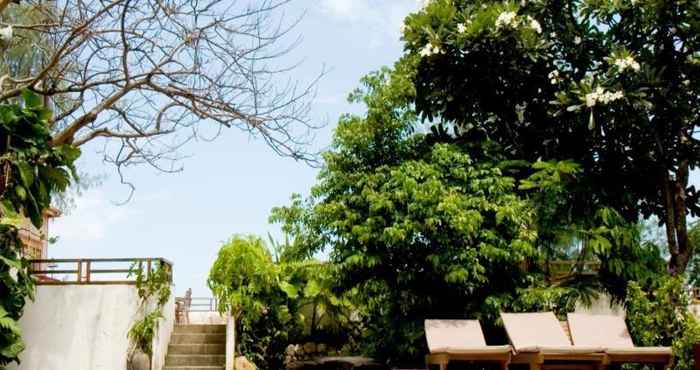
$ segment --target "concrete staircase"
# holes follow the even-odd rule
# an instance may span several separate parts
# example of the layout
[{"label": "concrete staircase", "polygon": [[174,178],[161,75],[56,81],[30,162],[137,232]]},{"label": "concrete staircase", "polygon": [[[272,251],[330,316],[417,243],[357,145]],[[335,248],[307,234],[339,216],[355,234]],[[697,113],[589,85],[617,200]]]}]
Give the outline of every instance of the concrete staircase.
[{"label": "concrete staircase", "polygon": [[172,334],[165,363],[163,370],[224,370],[225,366],[225,344],[226,338],[225,329],[225,325],[176,325]]}]

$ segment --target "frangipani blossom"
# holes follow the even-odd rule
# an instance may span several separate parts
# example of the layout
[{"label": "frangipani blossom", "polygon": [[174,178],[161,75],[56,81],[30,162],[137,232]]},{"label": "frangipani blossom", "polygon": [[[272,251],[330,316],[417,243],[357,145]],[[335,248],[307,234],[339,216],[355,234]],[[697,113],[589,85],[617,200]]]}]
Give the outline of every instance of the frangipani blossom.
[{"label": "frangipani blossom", "polygon": [[617,68],[618,68],[619,72],[623,72],[627,69],[631,69],[637,73],[640,69],[640,65],[631,55],[626,57],[622,58],[615,59],[614,63]]},{"label": "frangipani blossom", "polygon": [[542,32],[542,28],[539,22],[535,19],[530,16],[527,16],[528,24],[528,26],[536,32],[536,33],[541,34]]},{"label": "frangipani blossom", "polygon": [[0,41],[7,42],[11,41],[11,40],[13,36],[13,27],[11,26],[6,26],[8,27],[0,28]]},{"label": "frangipani blossom", "polygon": [[514,28],[518,26],[517,18],[517,14],[512,11],[507,11],[500,14],[496,19],[495,24],[497,29],[510,28]]},{"label": "frangipani blossom", "polygon": [[437,54],[444,54],[444,50],[441,49],[440,46],[432,43],[428,43],[420,50],[419,55],[423,57],[428,57]]},{"label": "frangipani blossom", "polygon": [[613,92],[607,91],[602,87],[598,87],[593,91],[585,95],[585,100],[586,106],[590,108],[594,107],[598,103],[602,103],[600,104],[606,105],[617,100],[621,99],[625,96],[622,91],[617,91]]},{"label": "frangipani blossom", "polygon": [[466,32],[466,28],[465,24],[461,23],[460,22],[457,26],[457,29],[458,33],[462,34]]}]

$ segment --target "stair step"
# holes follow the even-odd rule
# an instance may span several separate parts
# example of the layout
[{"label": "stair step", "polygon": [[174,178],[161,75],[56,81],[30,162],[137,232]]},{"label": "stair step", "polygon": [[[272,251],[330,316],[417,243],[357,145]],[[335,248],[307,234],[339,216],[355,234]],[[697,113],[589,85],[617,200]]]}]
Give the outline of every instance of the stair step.
[{"label": "stair step", "polygon": [[220,366],[225,365],[225,355],[209,355],[205,354],[201,355],[194,355],[190,354],[186,355],[170,355],[170,354],[166,356],[165,366],[203,366]]},{"label": "stair step", "polygon": [[196,344],[170,344],[168,348],[168,354],[225,354],[225,343],[208,344],[204,343],[200,343]]},{"label": "stair step", "polygon": [[225,334],[218,334],[207,333],[203,334],[172,334],[170,344],[216,344],[225,343],[226,339]]},{"label": "stair step", "polygon": [[224,334],[226,329],[226,325],[176,325],[174,329],[174,333],[179,334],[191,333],[192,334],[217,333]]},{"label": "stair step", "polygon": [[167,366],[162,369],[165,370],[224,370],[226,366]]}]

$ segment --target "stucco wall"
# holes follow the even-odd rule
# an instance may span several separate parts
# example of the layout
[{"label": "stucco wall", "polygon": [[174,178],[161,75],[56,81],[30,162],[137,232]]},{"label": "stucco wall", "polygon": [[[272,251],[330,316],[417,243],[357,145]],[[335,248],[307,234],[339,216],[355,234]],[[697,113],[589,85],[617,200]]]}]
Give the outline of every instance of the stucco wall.
[{"label": "stucco wall", "polygon": [[158,329],[154,337],[152,346],[153,350],[152,361],[152,370],[161,370],[164,366],[171,335],[174,328],[175,318],[175,310],[174,295],[171,294],[169,299],[162,309],[163,319],[160,321]]},{"label": "stucco wall", "polygon": [[[9,370],[125,370],[129,341],[127,337],[128,330],[134,321],[140,318],[139,301],[135,287],[131,285],[68,285],[66,286],[37,286],[35,301],[27,304],[24,315],[20,321],[27,347],[21,356],[21,365],[10,365]],[[164,320],[158,333],[169,338],[169,330],[172,330],[172,313],[170,323]],[[154,339],[160,363],[161,354],[167,346]],[[166,317],[172,309],[172,300],[163,312]]]}]

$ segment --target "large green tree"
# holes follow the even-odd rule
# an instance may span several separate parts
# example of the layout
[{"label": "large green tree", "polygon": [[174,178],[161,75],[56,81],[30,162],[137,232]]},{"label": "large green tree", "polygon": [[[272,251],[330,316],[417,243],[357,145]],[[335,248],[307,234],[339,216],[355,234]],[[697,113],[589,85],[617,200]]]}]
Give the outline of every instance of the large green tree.
[{"label": "large green tree", "polygon": [[669,269],[672,274],[683,274],[693,253],[687,230],[687,217],[698,214],[698,192],[689,182],[690,171],[698,165],[700,145],[695,133],[698,124],[700,76],[700,3],[682,0],[524,0],[519,2],[482,0],[430,0],[424,8],[407,18],[404,33],[407,58],[420,58],[414,80],[416,90],[415,107],[425,120],[447,123],[460,136],[471,142],[496,144],[507,158],[528,160],[572,160],[582,167],[568,206],[578,219],[589,219],[602,206],[612,207],[629,222],[636,222],[640,216],[656,215],[665,228],[670,258]]},{"label": "large green tree", "polygon": [[356,291],[366,327],[364,341],[369,353],[395,360],[417,360],[424,353],[423,320],[430,317],[478,317],[492,323],[501,308],[511,305],[518,290],[530,286],[527,271],[521,268],[523,260],[535,256],[533,219],[534,213],[528,202],[516,194],[517,182],[490,161],[475,162],[465,150],[454,144],[433,142],[430,135],[415,133],[416,118],[408,103],[413,90],[409,74],[400,64],[394,72],[386,70],[364,78],[365,89],[354,93],[352,100],[364,102],[368,108],[367,116],[344,116],[337,129],[332,150],[325,154],[326,163],[308,205],[298,197],[291,206],[273,210],[274,219],[285,221],[285,229],[299,238],[297,242],[311,249],[331,247],[330,258],[339,268],[337,290]]},{"label": "large green tree", "polygon": [[[284,231],[293,237],[290,250],[294,255],[308,257],[321,250],[329,251],[330,261],[337,266],[336,290],[353,293],[365,326],[363,342],[367,353],[394,361],[418,363],[424,351],[423,319],[436,317],[479,318],[488,327],[496,322],[500,310],[554,310],[561,313],[573,310],[577,302],[588,300],[601,291],[610,292],[616,299],[624,299],[628,280],[652,280],[661,260],[657,248],[641,244],[640,229],[611,208],[597,207],[590,220],[582,221],[570,216],[569,192],[582,170],[570,161],[529,162],[508,160],[497,143],[475,142],[450,132],[437,121],[422,125],[414,109],[416,68],[422,60],[409,54],[390,68],[365,76],[362,88],[351,94],[351,101],[367,106],[365,115],[345,115],[339,122],[331,149],[324,154],[325,164],[308,200],[295,195],[290,206],[273,209],[272,221],[282,222]],[[562,271],[550,266],[549,261],[574,258],[581,262]],[[592,276],[585,269],[587,260],[600,261],[600,274]],[[498,330],[489,330],[490,339],[505,340]]]}]

